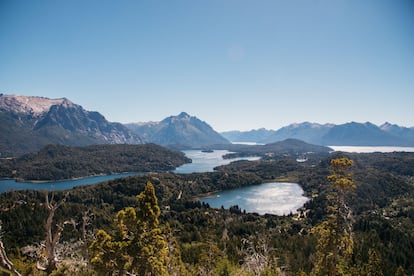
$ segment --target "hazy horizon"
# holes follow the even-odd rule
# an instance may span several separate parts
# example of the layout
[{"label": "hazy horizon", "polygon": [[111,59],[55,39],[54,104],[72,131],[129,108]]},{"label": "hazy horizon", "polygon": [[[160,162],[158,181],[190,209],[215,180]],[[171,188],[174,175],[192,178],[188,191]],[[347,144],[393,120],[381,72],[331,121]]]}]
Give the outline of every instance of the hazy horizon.
[{"label": "hazy horizon", "polygon": [[184,111],[208,123],[219,132],[235,130],[245,131],[263,128],[275,130],[293,123],[308,122],[341,124],[353,121],[363,123],[368,121],[377,125],[387,122],[407,127],[414,127],[414,2],[407,0],[272,1],[158,1],[31,1],[2,0],[0,6],[0,93],[60,98],[65,97],[91,111],[98,111],[110,121],[123,123],[157,121]]}]

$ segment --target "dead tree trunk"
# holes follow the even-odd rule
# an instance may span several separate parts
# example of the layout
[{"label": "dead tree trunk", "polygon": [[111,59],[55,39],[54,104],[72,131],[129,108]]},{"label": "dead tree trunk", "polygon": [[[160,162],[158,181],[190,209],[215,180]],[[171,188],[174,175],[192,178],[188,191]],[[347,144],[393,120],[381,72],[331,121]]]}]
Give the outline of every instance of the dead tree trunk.
[{"label": "dead tree trunk", "polygon": [[52,232],[54,215],[56,210],[65,202],[65,198],[58,202],[54,202],[54,193],[53,191],[50,200],[47,192],[46,195],[46,207],[49,211],[48,217],[45,225],[46,237],[45,245],[46,257],[47,264],[46,265],[46,271],[49,275],[53,271],[57,269],[57,264],[56,247],[58,243],[65,224],[70,223],[66,221],[62,223],[56,225],[56,227],[53,234]]},{"label": "dead tree trunk", "polygon": [[86,243],[87,237],[87,230],[86,228],[89,224],[90,226],[91,219],[92,221],[93,214],[90,210],[86,210],[88,211],[85,211],[82,217],[82,229],[81,227],[82,233],[82,240],[85,244]]},{"label": "dead tree trunk", "polygon": [[11,275],[21,276],[21,274],[15,269],[13,264],[8,258],[6,254],[4,246],[1,240],[0,241],[0,255],[1,263],[2,267],[6,269],[10,274]]}]

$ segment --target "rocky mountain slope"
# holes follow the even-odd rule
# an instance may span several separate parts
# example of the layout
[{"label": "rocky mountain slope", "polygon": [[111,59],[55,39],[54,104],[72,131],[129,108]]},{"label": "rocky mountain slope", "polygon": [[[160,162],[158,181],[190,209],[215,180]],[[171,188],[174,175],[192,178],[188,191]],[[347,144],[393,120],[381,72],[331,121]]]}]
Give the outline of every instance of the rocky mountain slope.
[{"label": "rocky mountain slope", "polygon": [[59,144],[75,146],[81,146],[95,144],[139,144],[143,143],[143,139],[123,125],[119,123],[108,122],[100,113],[88,111],[84,109],[79,105],[75,104],[66,98],[52,99],[41,97],[6,95],[0,94],[0,151],[1,157],[14,156],[33,151],[38,150],[48,144]]},{"label": "rocky mountain slope", "polygon": [[176,116],[171,116],[159,122],[139,123],[127,124],[127,126],[137,134],[151,142],[162,145],[179,148],[201,148],[216,144],[229,144],[229,141],[216,132],[210,125],[194,116],[190,116],[188,113],[183,112]]},{"label": "rocky mountain slope", "polygon": [[321,124],[305,122],[303,123],[297,123],[288,125],[277,130],[270,130],[262,129],[243,132],[237,131],[232,131],[220,133],[227,139],[234,142],[253,142],[265,144],[292,138],[302,140],[309,143],[323,145],[352,146],[414,146],[414,128],[403,127],[386,123],[380,126],[377,126],[369,122],[363,123],[352,122],[339,125],[329,124]]}]

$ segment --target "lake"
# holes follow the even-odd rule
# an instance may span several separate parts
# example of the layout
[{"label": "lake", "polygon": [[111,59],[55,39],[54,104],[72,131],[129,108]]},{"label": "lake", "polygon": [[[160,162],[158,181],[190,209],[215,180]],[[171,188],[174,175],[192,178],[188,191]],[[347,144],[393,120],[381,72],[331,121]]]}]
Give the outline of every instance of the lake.
[{"label": "lake", "polygon": [[[34,190],[63,190],[70,189],[76,186],[81,186],[94,184],[123,177],[142,174],[138,172],[133,173],[126,173],[109,175],[95,176],[72,180],[36,183],[30,182],[17,182],[12,179],[4,179],[0,180],[0,193],[12,190],[25,190],[29,189]],[[240,160],[255,160],[260,159],[257,157],[245,158],[223,159],[222,156],[230,152],[226,150],[219,150],[208,153],[197,150],[188,150],[183,152],[194,161],[192,163],[184,164],[172,172],[179,173],[206,172],[213,172],[214,167],[227,164],[233,161]]]},{"label": "lake", "polygon": [[223,159],[222,156],[231,152],[224,150],[216,150],[212,152],[204,152],[197,150],[187,150],[183,151],[188,158],[192,159],[192,163],[189,163],[182,165],[172,172],[182,174],[186,173],[201,172],[210,172],[214,171],[214,167],[231,163],[232,162],[240,160],[257,160],[261,158],[257,157],[248,157],[227,159]]},{"label": "lake", "polygon": [[246,212],[254,212],[262,215],[264,214],[285,215],[297,213],[297,209],[301,208],[310,199],[303,195],[304,193],[303,189],[296,183],[291,183],[273,182],[230,190],[215,193],[208,197],[200,198],[200,201],[207,203],[214,208],[221,208],[222,206],[227,209],[237,204],[241,210],[246,210]]},{"label": "lake", "polygon": [[143,173],[124,173],[122,174],[117,174],[96,176],[81,178],[79,179],[69,180],[50,182],[42,182],[38,183],[28,182],[17,182],[12,179],[4,179],[0,180],[0,193],[5,192],[11,190],[48,190],[63,190],[70,189],[76,186],[81,186],[94,184],[118,178],[136,175]]},{"label": "lake", "polygon": [[386,146],[328,146],[331,148],[335,151],[351,152],[360,153],[364,153],[383,152],[383,153],[390,152],[414,152],[414,147],[406,147]]},{"label": "lake", "polygon": [[[264,183],[264,184],[225,191],[215,194],[210,198],[202,198],[200,200],[210,204],[210,206],[219,208],[223,206],[227,208],[237,204],[242,210],[264,214],[286,215],[295,212],[299,208],[309,199],[304,197],[302,188],[298,184],[292,183]],[[0,193],[10,190],[24,190],[28,189],[37,190],[63,190],[70,189],[77,186],[89,185],[118,178],[141,174],[143,173],[126,173],[110,175],[96,176],[73,180],[37,183],[27,182],[17,182],[13,180],[0,180]],[[230,152],[226,150],[216,150],[212,152],[203,152],[199,150],[189,150],[183,151],[187,157],[192,159],[192,163],[185,164],[172,171],[175,173],[212,172],[216,166],[224,165],[234,161],[243,160],[258,160],[259,157],[236,158],[230,159],[223,159],[222,156]]]}]

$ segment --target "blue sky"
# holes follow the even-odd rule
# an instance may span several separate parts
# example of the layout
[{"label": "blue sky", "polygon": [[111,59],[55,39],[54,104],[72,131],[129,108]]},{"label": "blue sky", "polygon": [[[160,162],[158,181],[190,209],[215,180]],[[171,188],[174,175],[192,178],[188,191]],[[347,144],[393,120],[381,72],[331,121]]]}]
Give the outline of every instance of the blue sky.
[{"label": "blue sky", "polygon": [[108,120],[121,122],[156,121],[184,111],[205,121],[218,131],[233,130],[247,130],[261,128],[276,129],[294,122],[343,123],[351,121],[381,123],[386,121],[409,127],[414,126],[414,2],[398,0],[288,0],[256,1],[210,0],[166,0],[118,1],[98,0],[44,1],[0,0],[0,93],[42,96],[53,98],[66,97],[88,110],[100,111]]}]

